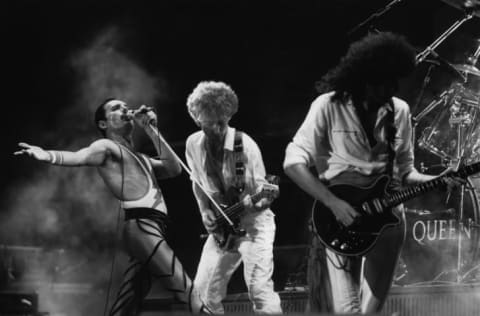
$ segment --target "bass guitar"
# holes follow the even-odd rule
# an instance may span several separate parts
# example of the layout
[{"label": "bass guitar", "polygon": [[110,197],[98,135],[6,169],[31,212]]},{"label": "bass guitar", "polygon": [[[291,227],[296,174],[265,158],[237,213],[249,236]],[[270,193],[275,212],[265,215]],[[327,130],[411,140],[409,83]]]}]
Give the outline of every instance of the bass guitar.
[{"label": "bass guitar", "polygon": [[[243,200],[228,207],[224,203],[219,203],[223,210],[223,214],[216,212],[215,217],[216,229],[211,233],[218,246],[223,250],[229,251],[235,246],[235,240],[239,237],[245,236],[246,231],[239,227],[239,221],[245,210],[245,201]],[[268,183],[264,184],[263,185],[260,191],[250,196],[253,205],[258,202],[263,198],[268,198],[272,200],[278,197],[279,193],[278,181],[278,177],[274,176],[268,176],[267,179]],[[227,220],[227,216],[230,221]]]},{"label": "bass guitar", "polygon": [[430,181],[415,185],[395,193],[387,193],[386,189],[390,181],[390,177],[385,175],[379,176],[371,185],[363,187],[346,184],[336,184],[328,187],[331,192],[339,198],[349,203],[360,215],[353,224],[347,227],[337,221],[333,213],[319,201],[315,201],[312,210],[312,217],[316,231],[324,245],[336,253],[347,256],[357,256],[365,254],[373,247],[379,237],[386,228],[400,223],[401,219],[392,211],[393,207],[438,187],[446,185],[445,179],[455,177],[465,178],[480,171],[480,162],[462,167],[456,172],[451,171]]}]

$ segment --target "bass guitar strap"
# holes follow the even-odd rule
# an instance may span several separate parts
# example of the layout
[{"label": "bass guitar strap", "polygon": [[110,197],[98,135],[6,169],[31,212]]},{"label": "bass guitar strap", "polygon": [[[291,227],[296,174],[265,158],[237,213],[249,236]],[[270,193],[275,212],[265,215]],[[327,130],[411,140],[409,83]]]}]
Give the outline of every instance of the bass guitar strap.
[{"label": "bass guitar strap", "polygon": [[245,188],[245,161],[244,161],[242,132],[237,130],[235,131],[234,146],[235,172],[235,174],[232,185],[239,197]]}]

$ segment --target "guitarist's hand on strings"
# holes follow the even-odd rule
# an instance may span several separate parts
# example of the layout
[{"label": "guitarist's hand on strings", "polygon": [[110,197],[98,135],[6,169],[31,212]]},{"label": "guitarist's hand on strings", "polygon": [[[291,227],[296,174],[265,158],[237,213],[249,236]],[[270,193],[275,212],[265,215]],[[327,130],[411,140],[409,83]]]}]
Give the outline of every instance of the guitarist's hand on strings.
[{"label": "guitarist's hand on strings", "polygon": [[456,188],[458,188],[467,183],[466,181],[467,180],[460,177],[455,177],[451,176],[453,177],[445,177],[444,180],[448,193],[450,193]]},{"label": "guitarist's hand on strings", "polygon": [[244,209],[249,212],[255,211],[255,205],[254,205],[250,195],[248,194],[246,194],[242,201],[243,205],[244,205]]},{"label": "guitarist's hand on strings", "polygon": [[345,201],[341,199],[335,198],[335,200],[331,202],[328,206],[332,212],[340,223],[347,227],[353,224],[360,216],[360,215],[350,204]]},{"label": "guitarist's hand on strings", "polygon": [[204,209],[202,213],[202,221],[207,232],[210,233],[214,231],[217,227],[215,220],[215,216],[213,211],[210,209]]},{"label": "guitarist's hand on strings", "polygon": [[466,179],[456,176],[450,176],[452,177],[447,177],[443,178],[444,183],[446,187],[447,193],[446,204],[450,199],[451,195],[454,190],[458,188],[461,188],[461,186],[467,184]]},{"label": "guitarist's hand on strings", "polygon": [[272,200],[265,198],[260,199],[258,202],[254,203],[253,202],[250,195],[248,194],[243,198],[244,209],[250,212],[257,212],[266,209],[271,206]]},{"label": "guitarist's hand on strings", "polygon": [[436,176],[429,176],[423,181],[427,181],[432,179],[435,178],[444,176],[443,181],[444,184],[447,190],[448,194],[452,194],[451,193],[454,189],[459,188],[463,185],[467,184],[467,180],[459,176],[454,173],[452,174],[448,174],[452,172],[452,168],[448,167],[450,168],[445,169],[443,172]]}]

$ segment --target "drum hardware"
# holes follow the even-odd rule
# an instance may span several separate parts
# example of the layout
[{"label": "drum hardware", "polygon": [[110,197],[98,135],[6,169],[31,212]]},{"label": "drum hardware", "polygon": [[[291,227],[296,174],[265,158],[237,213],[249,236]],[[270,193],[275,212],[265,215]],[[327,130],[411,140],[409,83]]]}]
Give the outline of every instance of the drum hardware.
[{"label": "drum hardware", "polygon": [[440,157],[452,167],[456,170],[460,162],[460,158],[464,156],[464,152],[467,144],[472,142],[474,131],[477,130],[477,119],[480,110],[479,101],[479,97],[475,95],[467,89],[460,83],[454,83],[436,99],[434,100],[423,110],[413,118],[413,129],[417,129],[419,122],[428,114],[437,109],[439,110],[431,125],[424,129],[418,142],[420,148],[425,149]]},{"label": "drum hardware", "polygon": [[[426,166],[424,162],[420,162],[420,169],[421,173],[429,173],[427,172],[431,169],[437,169],[441,168],[443,169],[447,163],[442,161],[440,164],[437,164]],[[443,171],[442,173],[439,175],[442,175]]]},{"label": "drum hardware", "polygon": [[397,273],[395,274],[393,282],[396,283],[400,281],[405,278],[408,274],[408,269],[407,265],[404,261],[400,255],[399,260],[397,267]]},{"label": "drum hardware", "polygon": [[[457,267],[456,269],[452,269],[445,271],[443,271],[433,279],[433,282],[440,280],[441,277],[445,275],[452,274],[456,274],[457,279],[457,283],[465,282],[468,279],[466,278],[471,276],[473,272],[480,272],[480,264],[477,264],[462,274],[458,273],[461,271],[458,267],[459,264],[462,265],[460,264],[462,263],[457,263]],[[480,225],[476,223],[470,218],[468,220],[468,227],[471,228],[480,228]],[[461,234],[460,233],[459,238],[461,238]],[[477,281],[479,280],[474,280]]]},{"label": "drum hardware", "polygon": [[441,0],[444,2],[456,8],[465,12],[468,12],[479,17],[480,17],[480,1],[478,0]]},{"label": "drum hardware", "polygon": [[460,72],[467,74],[465,75],[471,74],[476,76],[480,76],[480,70],[476,67],[474,65],[466,64],[457,64],[453,66],[453,67]]},{"label": "drum hardware", "polygon": [[[448,163],[447,170],[458,170],[464,160],[464,146],[469,134],[465,133],[464,130],[471,126],[473,121],[476,119],[476,114],[472,119],[472,116],[467,114],[462,114],[455,116],[459,111],[454,104],[449,107],[450,117],[448,121],[451,127],[456,127],[457,137],[455,144],[455,156],[451,157],[445,157],[445,153],[439,148],[430,145],[427,138],[422,137],[423,142],[419,142],[419,146],[422,148],[427,149],[436,154],[441,153],[442,158],[449,158]],[[464,217],[464,200],[465,191],[470,189],[465,185],[460,186],[460,195],[458,211],[457,224],[458,237],[456,246],[457,248],[457,262],[455,270],[440,273],[433,281],[437,281],[441,276],[455,272],[457,283],[463,282],[464,278],[461,274],[463,260],[462,256],[463,238],[462,234]],[[427,211],[425,212],[417,212],[415,215],[427,216],[432,214]],[[434,135],[435,131],[435,127],[428,129],[426,129],[430,135]],[[453,209],[449,209],[440,212],[451,214]],[[447,196],[447,204],[450,197],[450,193]],[[469,225],[471,225],[471,218],[470,220]]]},{"label": "drum hardware", "polygon": [[[418,142],[420,148],[427,150],[441,158],[448,170],[457,170],[469,158],[466,154],[466,149],[473,151],[476,147],[471,145],[475,140],[475,131],[479,130],[478,123],[478,119],[480,107],[480,97],[466,88],[460,83],[453,83],[450,88],[442,93],[438,99],[432,101],[426,108],[413,118],[413,124],[414,130],[418,125],[419,121],[435,109],[439,108],[439,112],[431,125],[425,128]],[[462,253],[464,244],[462,233],[464,226],[464,195],[467,188],[463,184],[460,189],[460,195],[457,222],[457,231],[459,232],[456,245],[456,268],[448,271],[443,271],[434,278],[432,282],[437,282],[442,276],[449,275],[454,272],[456,283],[463,282],[468,275],[462,275],[463,263],[463,258]],[[466,79],[469,74],[477,75],[473,65],[459,67],[458,64],[455,68],[464,74],[466,83]],[[480,49],[479,51],[478,47],[476,52],[470,60],[477,61]],[[426,216],[431,214],[424,212],[415,214]],[[421,166],[421,170],[425,170],[425,165]],[[450,197],[450,193],[447,197],[447,204]],[[467,225],[471,225],[470,221]]]},{"label": "drum hardware", "polygon": [[475,66],[480,56],[480,39],[478,42],[479,44],[476,50],[472,55],[467,58],[467,63],[465,64],[459,64],[452,66],[460,72],[464,73],[466,77],[468,75],[480,76],[480,70]]},{"label": "drum hardware", "polygon": [[397,4],[401,2],[403,0],[393,0],[384,7],[370,15],[369,17],[347,32],[347,36],[351,37],[353,35],[357,33],[358,31],[363,29],[368,26],[370,28],[368,29],[373,29],[373,22],[389,11],[391,9]]},{"label": "drum hardware", "polygon": [[470,218],[469,217],[468,225],[469,227],[480,228],[480,225],[476,223]]},{"label": "drum hardware", "polygon": [[438,54],[436,51],[432,50],[429,54],[434,57],[434,60],[426,59],[423,61],[432,63],[437,66],[441,66],[447,69],[458,78],[462,79],[464,83],[467,79],[466,75],[459,69],[454,65],[449,62]]},{"label": "drum hardware", "polygon": [[[430,80],[430,74],[434,65],[442,65],[461,77],[461,83],[454,83],[437,98],[430,102],[422,111],[412,118],[413,136],[413,141],[416,140],[415,133],[421,120],[434,110],[439,109],[432,123],[426,127],[418,141],[419,147],[427,150],[440,157],[444,168],[455,171],[466,161],[466,148],[471,149],[476,147],[467,145],[475,142],[474,130],[480,130],[478,119],[480,108],[479,95],[465,88],[463,84],[468,82],[468,75],[480,75],[475,65],[480,55],[480,44],[475,53],[468,60],[467,64],[452,65],[437,54],[435,50],[442,42],[464,23],[474,16],[480,16],[480,0],[469,1],[451,0],[445,2],[464,11],[464,16],[455,22],[431,44],[416,56],[417,65],[427,60],[431,63],[416,101],[414,109],[418,107],[423,96],[423,90]],[[466,190],[472,199],[472,186],[468,187],[464,184],[459,189],[460,195],[458,203],[458,215],[455,219],[456,230],[458,235],[455,245],[456,255],[456,267],[446,272],[442,271],[433,281],[437,281],[439,277],[451,272],[455,272],[455,282],[459,283],[465,280],[467,274],[461,275],[463,242],[462,233],[465,217],[464,203]],[[405,208],[406,214],[423,217],[429,217],[436,213],[425,210],[411,209]],[[395,281],[402,279],[409,273],[405,265],[401,274]],[[456,213],[455,208],[447,208],[443,213],[451,215]],[[428,167],[421,163],[420,169],[423,173]],[[428,55],[434,57],[433,63],[427,59]],[[450,205],[450,192],[445,203]],[[475,206],[478,211],[478,204],[475,199]],[[479,135],[478,147],[480,150],[480,137]],[[470,218],[468,225],[472,224]]]},{"label": "drum hardware", "polygon": [[[441,189],[405,203],[404,212],[406,219],[406,237],[401,256],[395,272],[394,281],[396,285],[405,286],[430,285],[445,283],[451,284],[476,282],[480,277],[480,269],[468,272],[473,267],[478,264],[478,255],[479,251],[478,244],[480,236],[479,209],[480,178],[469,178],[466,185],[465,196],[461,196],[462,190],[458,188],[453,190],[450,202],[438,196],[445,196],[445,191]],[[460,270],[458,259],[459,254],[458,242],[459,234],[463,234],[460,252]],[[459,222],[460,213],[458,209],[463,198],[463,221]],[[440,166],[435,170],[429,170],[431,174],[439,174]]]},{"label": "drum hardware", "polygon": [[[479,14],[480,12],[475,4],[471,0],[466,1],[445,1],[448,3],[460,9],[464,10],[465,14],[463,18],[456,21],[443,33],[433,42],[423,50],[423,51],[416,55],[416,63],[419,64],[425,61],[428,56],[432,55],[438,60],[440,64],[445,65],[452,71],[461,76],[462,80],[465,82],[467,78],[465,71],[461,71],[445,60],[438,55],[435,50],[443,41],[465,22],[471,19],[475,14]],[[421,102],[423,91],[430,79],[431,65],[427,73],[422,87],[422,91],[418,97],[414,107],[416,109]],[[425,115],[438,105],[434,103],[429,105],[421,114],[424,113]],[[421,119],[420,115],[413,119],[414,123]],[[431,110],[425,111],[431,107]]]},{"label": "drum hardware", "polygon": [[433,53],[436,48],[449,36],[459,27],[465,22],[471,19],[477,11],[469,9],[470,10],[465,10],[465,14],[463,18],[458,20],[452,24],[453,25],[443,33],[431,44],[423,51],[416,55],[417,64],[422,63],[429,55]]},{"label": "drum hardware", "polygon": [[406,214],[410,214],[421,217],[428,216],[434,216],[436,217],[440,215],[454,215],[456,212],[454,208],[450,208],[443,210],[433,212],[429,210],[425,209],[413,209],[405,208],[404,211]]}]

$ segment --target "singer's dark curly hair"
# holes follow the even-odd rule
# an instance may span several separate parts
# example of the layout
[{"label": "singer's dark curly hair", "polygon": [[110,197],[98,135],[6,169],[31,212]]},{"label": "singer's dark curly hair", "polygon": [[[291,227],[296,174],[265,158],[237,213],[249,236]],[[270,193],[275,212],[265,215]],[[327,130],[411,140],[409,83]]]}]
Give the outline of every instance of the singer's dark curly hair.
[{"label": "singer's dark curly hair", "polygon": [[415,50],[407,41],[403,36],[388,32],[380,32],[382,33],[370,34],[359,40],[351,44],[345,56],[342,57],[338,65],[330,70],[322,79],[319,83],[317,88],[318,92],[323,93],[330,91],[336,91],[332,99],[343,100],[349,95],[354,99],[362,99],[366,83],[380,83],[383,81],[397,80],[407,75],[413,71],[416,64],[415,57]]},{"label": "singer's dark curly hair", "polygon": [[97,129],[99,130],[103,137],[106,137],[106,131],[103,129],[99,127],[99,122],[103,120],[104,122],[106,119],[106,114],[105,105],[109,102],[113,100],[117,100],[116,99],[111,97],[106,99],[102,102],[100,104],[97,108],[94,115],[94,122]]}]

